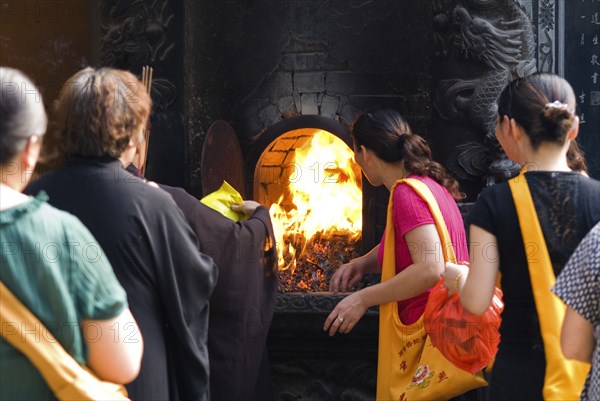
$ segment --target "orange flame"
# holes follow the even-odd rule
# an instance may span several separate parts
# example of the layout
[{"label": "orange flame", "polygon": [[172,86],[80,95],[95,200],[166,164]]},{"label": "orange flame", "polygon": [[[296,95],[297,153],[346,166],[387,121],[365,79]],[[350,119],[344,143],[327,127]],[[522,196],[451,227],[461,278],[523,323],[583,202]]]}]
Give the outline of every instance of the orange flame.
[{"label": "orange flame", "polygon": [[[279,251],[279,266],[281,270],[295,267],[297,259],[301,257],[305,246],[315,234],[320,233],[325,236],[332,235],[346,235],[350,240],[360,237],[362,229],[362,196],[361,173],[359,166],[354,162],[352,150],[340,139],[325,131],[319,130],[302,146],[295,150],[294,170],[289,179],[289,195],[286,200],[283,196],[269,208]],[[290,263],[285,267],[284,254],[292,257]]]}]

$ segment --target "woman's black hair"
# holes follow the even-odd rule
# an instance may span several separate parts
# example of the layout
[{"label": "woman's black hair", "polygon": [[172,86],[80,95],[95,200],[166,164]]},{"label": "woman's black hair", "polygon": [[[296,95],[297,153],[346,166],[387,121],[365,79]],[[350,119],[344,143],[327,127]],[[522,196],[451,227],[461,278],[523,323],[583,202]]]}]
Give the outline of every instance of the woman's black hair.
[{"label": "woman's black hair", "polygon": [[392,109],[378,109],[361,114],[353,125],[352,135],[357,151],[362,146],[371,150],[381,159],[389,163],[403,161],[404,167],[409,173],[424,176],[429,176],[445,187],[455,199],[463,199],[465,195],[460,192],[458,183],[454,177],[450,175],[444,167],[433,160],[431,150],[426,140],[420,136],[413,134],[409,124],[400,113]]},{"label": "woman's black hair", "polygon": [[538,148],[543,141],[563,145],[569,132],[572,128],[575,120],[575,111],[576,99],[573,89],[567,81],[558,75],[547,73],[537,73],[513,81],[505,88],[498,99],[498,115],[502,117],[506,116],[515,120],[524,130],[534,150]]}]

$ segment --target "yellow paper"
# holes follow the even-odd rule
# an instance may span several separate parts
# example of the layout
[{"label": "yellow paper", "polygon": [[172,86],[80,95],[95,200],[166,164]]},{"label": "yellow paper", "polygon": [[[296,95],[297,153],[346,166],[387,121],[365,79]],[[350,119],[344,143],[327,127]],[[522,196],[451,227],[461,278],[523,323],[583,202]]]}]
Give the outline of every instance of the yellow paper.
[{"label": "yellow paper", "polygon": [[223,180],[223,183],[219,189],[203,197],[200,201],[207,206],[217,211],[226,217],[234,221],[246,220],[248,218],[242,213],[235,212],[231,209],[231,205],[243,203],[243,198],[230,184]]}]

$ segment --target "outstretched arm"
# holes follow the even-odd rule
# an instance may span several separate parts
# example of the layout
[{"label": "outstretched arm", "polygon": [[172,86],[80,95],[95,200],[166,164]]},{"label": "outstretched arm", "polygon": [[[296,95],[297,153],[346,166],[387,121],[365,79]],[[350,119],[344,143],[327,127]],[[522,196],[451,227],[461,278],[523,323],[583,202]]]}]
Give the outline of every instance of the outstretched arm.
[{"label": "outstretched arm", "polygon": [[411,255],[413,263],[404,270],[385,282],[365,288],[346,297],[335,307],[328,317],[324,325],[324,330],[333,336],[336,332],[345,333],[350,332],[362,317],[369,307],[411,298],[423,293],[434,285],[439,279],[440,275],[444,268],[444,258],[439,235],[434,224],[425,224],[408,231],[405,235],[406,242],[410,245]]}]

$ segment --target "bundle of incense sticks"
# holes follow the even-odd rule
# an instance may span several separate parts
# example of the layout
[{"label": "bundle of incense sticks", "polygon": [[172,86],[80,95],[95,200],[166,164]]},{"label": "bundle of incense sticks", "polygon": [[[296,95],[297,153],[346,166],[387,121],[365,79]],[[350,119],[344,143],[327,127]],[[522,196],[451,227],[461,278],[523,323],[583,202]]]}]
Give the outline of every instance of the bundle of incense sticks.
[{"label": "bundle of incense sticks", "polygon": [[[153,68],[149,66],[144,66],[142,69],[142,83],[147,92],[150,97],[151,91],[153,72]],[[148,158],[149,141],[150,127],[149,120],[145,132],[145,149],[143,149],[145,156],[145,162],[141,168],[141,176],[144,177],[145,175],[145,169],[147,164]]]}]

